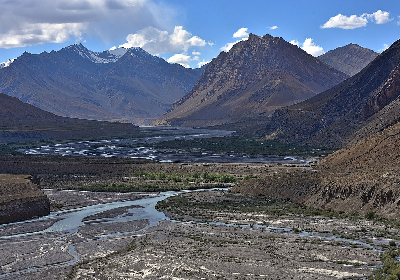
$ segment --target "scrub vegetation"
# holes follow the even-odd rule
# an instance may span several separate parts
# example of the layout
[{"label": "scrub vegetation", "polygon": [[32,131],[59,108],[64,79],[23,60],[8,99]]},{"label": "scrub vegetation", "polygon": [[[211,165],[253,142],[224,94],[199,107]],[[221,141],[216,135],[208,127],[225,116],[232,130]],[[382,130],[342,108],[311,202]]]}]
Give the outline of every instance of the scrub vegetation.
[{"label": "scrub vegetation", "polygon": [[125,177],[125,182],[120,182],[109,184],[95,184],[85,185],[78,188],[79,190],[92,191],[117,192],[148,192],[171,191],[177,191],[185,189],[191,190],[198,189],[206,189],[218,187],[230,187],[239,180],[245,180],[252,177],[248,177],[240,178],[234,175],[224,173],[206,172],[201,173],[197,172],[191,173],[159,172],[155,172],[148,170],[137,170],[133,172],[131,177]]}]

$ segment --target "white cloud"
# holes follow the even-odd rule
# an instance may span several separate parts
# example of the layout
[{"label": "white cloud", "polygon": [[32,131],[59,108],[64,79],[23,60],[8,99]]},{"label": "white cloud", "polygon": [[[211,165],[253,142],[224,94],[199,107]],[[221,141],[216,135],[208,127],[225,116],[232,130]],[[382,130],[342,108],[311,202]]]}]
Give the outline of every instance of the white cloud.
[{"label": "white cloud", "polygon": [[0,34],[0,48],[7,48],[22,47],[44,43],[61,43],[69,40],[71,36],[78,38],[82,38],[82,32],[85,28],[85,24],[81,23],[68,23],[60,24],[38,23],[32,24],[22,24],[20,30],[10,30],[5,34]]},{"label": "white cloud", "polygon": [[345,16],[341,14],[339,14],[335,16],[330,18],[321,28],[325,29],[326,28],[334,28],[349,29],[353,29],[366,26],[368,22],[368,21],[365,17],[361,16],[359,17],[355,15],[351,15],[350,17]]},{"label": "white cloud", "polygon": [[326,23],[321,26],[322,29],[329,28],[353,29],[367,26],[369,20],[374,22],[377,24],[383,24],[387,23],[391,21],[389,12],[379,10],[371,14],[365,13],[360,16],[355,15],[347,16],[340,14],[330,18]]},{"label": "white cloud", "polygon": [[398,16],[397,26],[398,25],[400,25],[400,16]]},{"label": "white cloud", "polygon": [[193,51],[192,54],[193,55],[197,56],[201,55],[201,53],[197,51]]},{"label": "white cloud", "polygon": [[128,41],[118,47],[122,47],[128,48],[135,47],[140,47],[152,54],[157,55],[162,53],[177,52],[183,51],[187,52],[190,47],[194,46],[201,47],[206,45],[206,42],[198,36],[194,36],[188,31],[184,30],[182,26],[176,26],[172,34],[169,34],[168,31],[163,31],[153,27],[148,27],[141,30],[134,34],[129,34],[126,39]]},{"label": "white cloud", "polygon": [[248,28],[241,28],[233,34],[233,38],[245,38],[249,37],[249,35],[247,31],[248,31]]},{"label": "white cloud", "polygon": [[228,43],[224,46],[219,49],[222,51],[229,52],[230,49],[237,43],[241,41],[243,41],[247,40],[249,36],[248,29],[249,28],[241,28],[233,34],[233,38],[242,38],[238,40],[237,41]]},{"label": "white cloud", "polygon": [[[191,34],[187,31],[183,29],[183,26],[175,26],[173,34],[172,33],[169,37],[169,41],[171,45],[176,46],[183,46],[183,48],[184,48],[186,52],[189,46],[189,41]],[[165,34],[168,34],[167,31],[163,31],[167,33]]]},{"label": "white cloud", "polygon": [[189,56],[183,53],[179,53],[181,54],[175,54],[167,60],[170,63],[176,63],[181,65],[187,68],[189,68],[189,64],[192,60],[193,59]]},{"label": "white cloud", "polygon": [[1,0],[0,19],[0,48],[22,47],[32,45],[47,43],[60,43],[71,39],[80,40],[86,35],[100,36],[105,41],[110,41],[124,36],[133,30],[138,30],[150,26],[169,26],[177,12],[165,5],[156,4],[154,0],[59,0],[55,1],[41,0],[21,0],[9,1]]},{"label": "white cloud", "polygon": [[197,36],[195,36],[191,37],[188,41],[188,42],[190,45],[191,46],[205,46],[207,44],[204,40]]},{"label": "white cloud", "polygon": [[273,26],[268,29],[273,30],[279,29],[278,28],[278,26],[274,25],[276,26]]},{"label": "white cloud", "polygon": [[308,53],[314,56],[318,56],[323,54],[325,53],[322,47],[319,46],[315,44],[311,38],[306,38],[306,39],[303,44],[302,49]]},{"label": "white cloud", "polygon": [[370,18],[375,21],[376,24],[383,24],[387,23],[391,21],[389,12],[385,12],[385,11],[378,10],[378,11],[372,14],[367,14],[368,18]]},{"label": "white cloud", "polygon": [[306,39],[301,45],[299,41],[295,40],[290,41],[290,43],[299,47],[308,53],[313,56],[319,56],[325,53],[325,52],[322,47],[319,46],[314,43],[312,38],[306,38]]}]

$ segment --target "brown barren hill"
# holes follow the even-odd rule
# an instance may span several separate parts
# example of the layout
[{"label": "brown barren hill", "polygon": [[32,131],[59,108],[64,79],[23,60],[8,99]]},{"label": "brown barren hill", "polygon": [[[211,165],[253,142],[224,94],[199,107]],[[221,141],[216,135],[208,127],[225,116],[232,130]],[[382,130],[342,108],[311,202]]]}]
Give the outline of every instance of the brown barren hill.
[{"label": "brown barren hill", "polygon": [[159,125],[186,126],[210,126],[236,122],[247,118],[260,117],[267,117],[280,107],[298,103],[319,93],[339,83],[349,76],[323,63],[300,48],[280,38],[267,35],[260,37],[251,33],[248,40],[239,42],[228,52],[222,52],[207,65],[204,73],[193,87],[191,91],[173,105],[171,110],[158,119],[154,124]]}]

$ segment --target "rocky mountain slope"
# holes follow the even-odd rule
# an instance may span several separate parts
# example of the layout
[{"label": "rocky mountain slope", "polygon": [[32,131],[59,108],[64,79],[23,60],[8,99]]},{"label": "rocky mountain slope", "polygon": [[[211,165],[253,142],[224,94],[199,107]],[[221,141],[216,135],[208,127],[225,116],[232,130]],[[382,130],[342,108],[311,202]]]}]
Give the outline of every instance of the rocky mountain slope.
[{"label": "rocky mountain slope", "polygon": [[359,72],[378,56],[379,54],[369,49],[360,46],[356,44],[348,44],[348,45],[334,49],[318,57],[318,59],[327,64],[340,71],[352,76]]},{"label": "rocky mountain slope", "polygon": [[155,124],[183,126],[209,126],[235,122],[244,118],[270,115],[275,109],[302,101],[335,85],[347,78],[347,75],[328,66],[299,48],[279,38],[266,35],[262,37],[251,34],[247,40],[237,43],[228,53],[223,52],[207,66],[204,73],[189,93],[173,105],[170,111],[157,120]]},{"label": "rocky mountain slope", "polygon": [[341,147],[356,142],[362,138],[384,129],[398,121],[400,117],[400,102],[399,98],[400,92],[400,40],[394,43],[391,47],[380,55],[371,63],[359,73],[336,86],[316,96],[298,104],[277,110],[271,118],[267,126],[267,137],[277,139],[289,143],[299,143],[311,145],[333,147]]},{"label": "rocky mountain slope", "polygon": [[129,123],[117,123],[94,121],[75,119],[57,116],[51,113],[44,111],[33,106],[22,102],[16,98],[0,93],[0,144],[14,143],[21,142],[23,143],[35,141],[52,140],[61,140],[110,137],[129,135],[136,133],[138,128]]},{"label": "rocky mountain slope", "polygon": [[[320,165],[327,169],[334,170],[353,170],[372,171],[376,170],[380,172],[384,170],[387,172],[399,170],[400,166],[400,151],[398,147],[400,146],[400,122],[398,122],[393,125],[383,130],[361,140],[355,144],[337,151],[321,161]],[[387,174],[383,177],[390,177],[388,173],[383,172],[382,175]]]},{"label": "rocky mountain slope", "polygon": [[190,90],[202,73],[202,69],[187,69],[177,64],[169,64],[165,60],[151,55],[140,48],[120,49],[98,53],[90,51],[81,44],[76,44],[57,51],[47,52],[36,55],[25,53],[16,59],[6,67],[0,68],[0,92],[16,97],[22,101],[58,115],[77,118],[100,120],[124,120],[139,124],[147,123],[160,116],[170,108],[171,104],[181,97]]},{"label": "rocky mountain slope", "polygon": [[400,178],[400,153],[398,148],[400,144],[400,123],[398,122],[388,128],[373,134],[346,148],[341,149],[322,160],[315,169],[311,170],[294,168],[283,169],[278,172],[261,176],[257,179],[247,181],[234,188],[233,191],[248,194],[280,198],[322,209],[342,211],[349,213],[358,212],[364,214],[370,212],[389,218],[400,219],[400,190],[399,186]]}]

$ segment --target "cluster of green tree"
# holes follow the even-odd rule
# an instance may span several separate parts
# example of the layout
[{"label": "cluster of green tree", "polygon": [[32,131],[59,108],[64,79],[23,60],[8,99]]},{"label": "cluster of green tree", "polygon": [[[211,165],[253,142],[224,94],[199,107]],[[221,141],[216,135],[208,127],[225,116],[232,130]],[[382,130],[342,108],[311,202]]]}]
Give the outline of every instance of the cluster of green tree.
[{"label": "cluster of green tree", "polygon": [[333,150],[322,149],[304,146],[294,145],[290,145],[271,140],[259,139],[253,137],[235,136],[230,137],[221,137],[187,140],[177,140],[161,142],[154,145],[158,148],[165,149],[178,149],[187,150],[193,153],[196,149],[199,153],[203,152],[224,153],[244,154],[253,155],[275,155],[288,156],[293,155],[302,156],[309,155],[318,156],[325,155],[333,152]]},{"label": "cluster of green tree", "polygon": [[[369,279],[374,280],[395,280],[400,279],[400,263],[398,260],[400,256],[400,250],[390,249],[386,251],[382,255],[381,259],[383,264],[382,268],[375,270],[373,274],[371,275]],[[389,245],[394,246],[392,247],[396,246],[395,242],[393,240]]]}]

